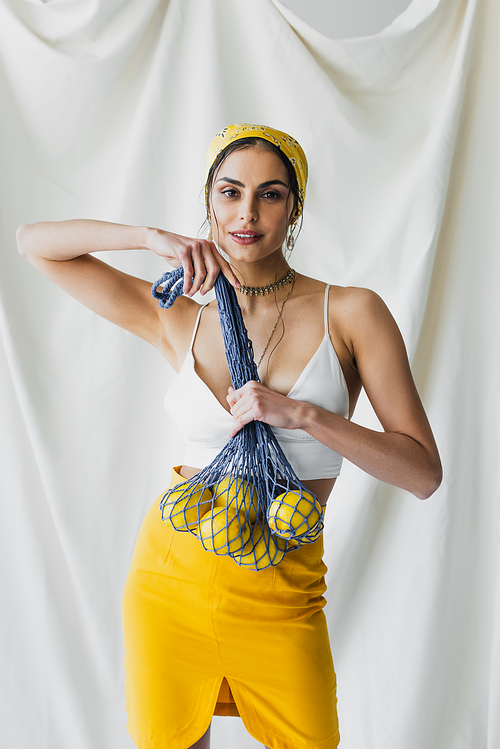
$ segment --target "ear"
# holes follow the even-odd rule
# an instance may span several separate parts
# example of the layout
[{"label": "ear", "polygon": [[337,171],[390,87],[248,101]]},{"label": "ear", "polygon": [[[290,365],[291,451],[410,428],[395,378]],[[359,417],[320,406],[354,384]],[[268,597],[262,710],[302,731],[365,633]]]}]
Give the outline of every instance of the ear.
[{"label": "ear", "polygon": [[297,200],[296,198],[294,201],[294,206],[290,215],[289,221],[289,225],[290,225],[294,226],[297,222],[299,217],[299,214]]}]

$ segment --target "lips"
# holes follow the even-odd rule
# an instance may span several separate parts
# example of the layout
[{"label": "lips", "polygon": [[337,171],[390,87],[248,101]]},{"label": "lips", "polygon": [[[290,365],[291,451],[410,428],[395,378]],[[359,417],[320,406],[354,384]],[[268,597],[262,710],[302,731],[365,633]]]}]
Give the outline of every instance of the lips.
[{"label": "lips", "polygon": [[248,230],[243,230],[236,232],[230,232],[230,236],[236,243],[246,245],[252,244],[258,241],[264,235]]}]

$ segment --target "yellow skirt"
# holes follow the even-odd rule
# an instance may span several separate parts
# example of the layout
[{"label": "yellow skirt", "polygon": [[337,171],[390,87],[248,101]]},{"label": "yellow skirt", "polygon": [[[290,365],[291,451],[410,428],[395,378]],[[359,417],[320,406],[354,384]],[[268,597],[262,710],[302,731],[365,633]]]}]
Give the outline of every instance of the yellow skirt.
[{"label": "yellow skirt", "polygon": [[[205,733],[213,715],[240,715],[249,733],[258,741],[274,749],[334,749],[340,742],[336,709],[336,681],[324,613],[325,571],[322,538],[286,555],[280,565],[256,572],[240,567],[228,556],[220,556],[204,550],[199,540],[191,534],[172,530],[162,520],[156,500],[141,526],[124,592],[123,615],[125,654],[125,685],[129,732],[138,749],[187,749]],[[173,468],[171,487],[186,480]]]}]

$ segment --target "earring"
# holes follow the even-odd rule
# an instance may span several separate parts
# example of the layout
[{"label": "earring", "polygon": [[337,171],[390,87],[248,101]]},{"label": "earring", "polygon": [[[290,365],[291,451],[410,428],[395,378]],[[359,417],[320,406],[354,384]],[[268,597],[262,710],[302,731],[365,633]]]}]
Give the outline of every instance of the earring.
[{"label": "earring", "polygon": [[293,251],[295,244],[296,239],[295,238],[294,231],[297,225],[293,224],[289,226],[286,239],[286,248],[289,253]]}]

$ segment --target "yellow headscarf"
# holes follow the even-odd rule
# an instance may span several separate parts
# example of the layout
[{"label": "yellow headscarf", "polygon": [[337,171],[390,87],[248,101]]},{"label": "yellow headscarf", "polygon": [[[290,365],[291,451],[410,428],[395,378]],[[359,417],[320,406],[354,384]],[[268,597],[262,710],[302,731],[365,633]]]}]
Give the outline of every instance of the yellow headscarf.
[{"label": "yellow headscarf", "polygon": [[[297,177],[301,205],[304,201],[308,172],[307,160],[301,145],[293,138],[284,132],[266,126],[237,123],[227,127],[217,134],[211,143],[207,155],[207,175],[218,154],[230,143],[247,137],[257,137],[265,140],[277,146],[291,162]],[[298,209],[298,216],[302,212],[299,204]]]}]

